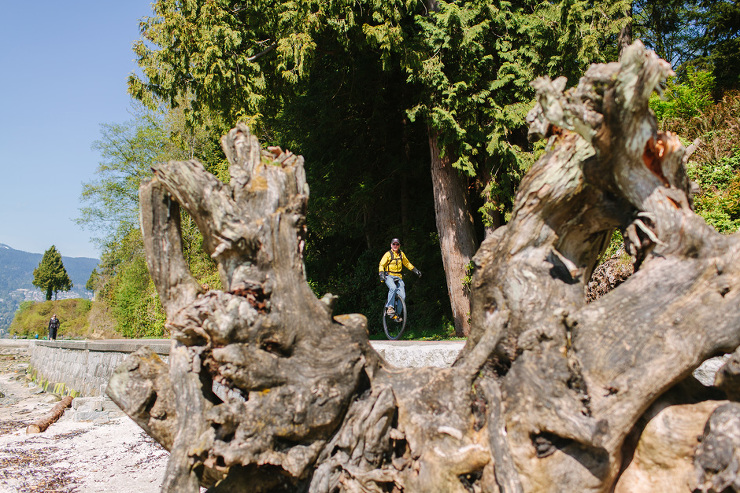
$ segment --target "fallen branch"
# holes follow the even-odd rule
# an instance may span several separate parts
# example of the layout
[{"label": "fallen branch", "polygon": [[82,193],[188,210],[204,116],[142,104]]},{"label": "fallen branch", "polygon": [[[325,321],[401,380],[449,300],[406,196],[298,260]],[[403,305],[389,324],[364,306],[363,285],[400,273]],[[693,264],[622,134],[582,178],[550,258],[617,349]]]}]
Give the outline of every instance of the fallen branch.
[{"label": "fallen branch", "polygon": [[61,417],[66,409],[70,407],[73,399],[73,396],[66,396],[52,408],[51,412],[46,416],[38,420],[27,427],[26,432],[28,434],[32,434],[44,432],[47,428]]}]

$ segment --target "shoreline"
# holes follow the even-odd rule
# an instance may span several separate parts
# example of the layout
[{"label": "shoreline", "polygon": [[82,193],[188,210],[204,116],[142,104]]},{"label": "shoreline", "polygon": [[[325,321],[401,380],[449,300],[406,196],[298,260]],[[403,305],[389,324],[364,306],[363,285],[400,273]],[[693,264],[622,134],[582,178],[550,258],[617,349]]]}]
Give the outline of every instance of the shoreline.
[{"label": "shoreline", "polygon": [[151,438],[134,422],[122,413],[111,419],[107,413],[92,421],[78,419],[92,416],[89,412],[67,409],[62,417],[43,433],[27,435],[26,427],[40,417],[46,415],[59,400],[58,396],[44,392],[29,381],[25,374],[29,358],[25,348],[0,348],[0,493],[33,492],[88,493],[126,493],[130,492],[153,493],[160,491],[169,453]]}]

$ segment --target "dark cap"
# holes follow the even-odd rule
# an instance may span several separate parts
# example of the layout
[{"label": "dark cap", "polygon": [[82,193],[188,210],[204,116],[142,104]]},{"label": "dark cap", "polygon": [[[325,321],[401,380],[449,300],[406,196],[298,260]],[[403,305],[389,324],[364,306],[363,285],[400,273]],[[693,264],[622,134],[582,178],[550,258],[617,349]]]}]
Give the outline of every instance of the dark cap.
[{"label": "dark cap", "polygon": [[398,238],[393,238],[391,242],[391,244],[395,243],[399,243],[400,245],[400,242]]}]

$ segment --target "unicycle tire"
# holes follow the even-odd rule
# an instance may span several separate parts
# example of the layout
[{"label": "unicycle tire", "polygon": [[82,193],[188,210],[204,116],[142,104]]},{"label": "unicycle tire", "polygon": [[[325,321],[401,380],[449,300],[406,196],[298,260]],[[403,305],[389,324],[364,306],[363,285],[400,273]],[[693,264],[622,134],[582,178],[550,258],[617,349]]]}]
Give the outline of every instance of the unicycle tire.
[{"label": "unicycle tire", "polygon": [[383,313],[382,317],[384,332],[389,340],[396,340],[400,338],[404,331],[407,322],[408,314],[405,302],[401,297],[397,298],[402,307],[402,319],[400,323],[392,318],[392,316],[388,315],[385,306],[383,309]]}]

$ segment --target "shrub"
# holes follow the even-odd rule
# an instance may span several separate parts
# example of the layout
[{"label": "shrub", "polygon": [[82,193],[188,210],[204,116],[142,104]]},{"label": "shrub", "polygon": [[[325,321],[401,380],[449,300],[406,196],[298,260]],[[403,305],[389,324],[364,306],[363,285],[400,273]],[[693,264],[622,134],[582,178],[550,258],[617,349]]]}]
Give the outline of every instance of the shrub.
[{"label": "shrub", "polygon": [[713,104],[712,93],[714,86],[714,78],[711,72],[691,68],[686,73],[686,81],[682,83],[677,82],[676,78],[672,78],[667,81],[663,97],[655,95],[651,98],[650,105],[659,121],[685,120],[690,119],[699,115]]},{"label": "shrub", "polygon": [[697,213],[721,233],[732,233],[740,229],[740,91],[728,91],[720,101],[713,105],[709,97],[712,84],[709,74],[699,71],[691,71],[685,84],[668,83],[664,101],[652,98],[651,105],[660,120],[661,129],[675,131],[687,139],[686,144],[698,140],[698,147],[686,166],[689,178],[700,186],[700,192],[694,199],[694,207]]},{"label": "shrub", "polygon": [[72,338],[85,337],[91,332],[88,317],[93,304],[89,299],[67,299],[63,300],[39,302],[28,301],[21,303],[10,326],[10,333],[22,337],[36,337],[43,338],[48,337],[48,322],[52,315],[56,314],[60,321],[60,327],[58,333],[58,338]]},{"label": "shrub", "polygon": [[161,337],[165,334],[164,327],[165,317],[157,296],[155,287],[149,276],[145,259],[140,256],[124,266],[118,275],[111,302],[112,312],[118,323],[117,331],[125,337]]}]

